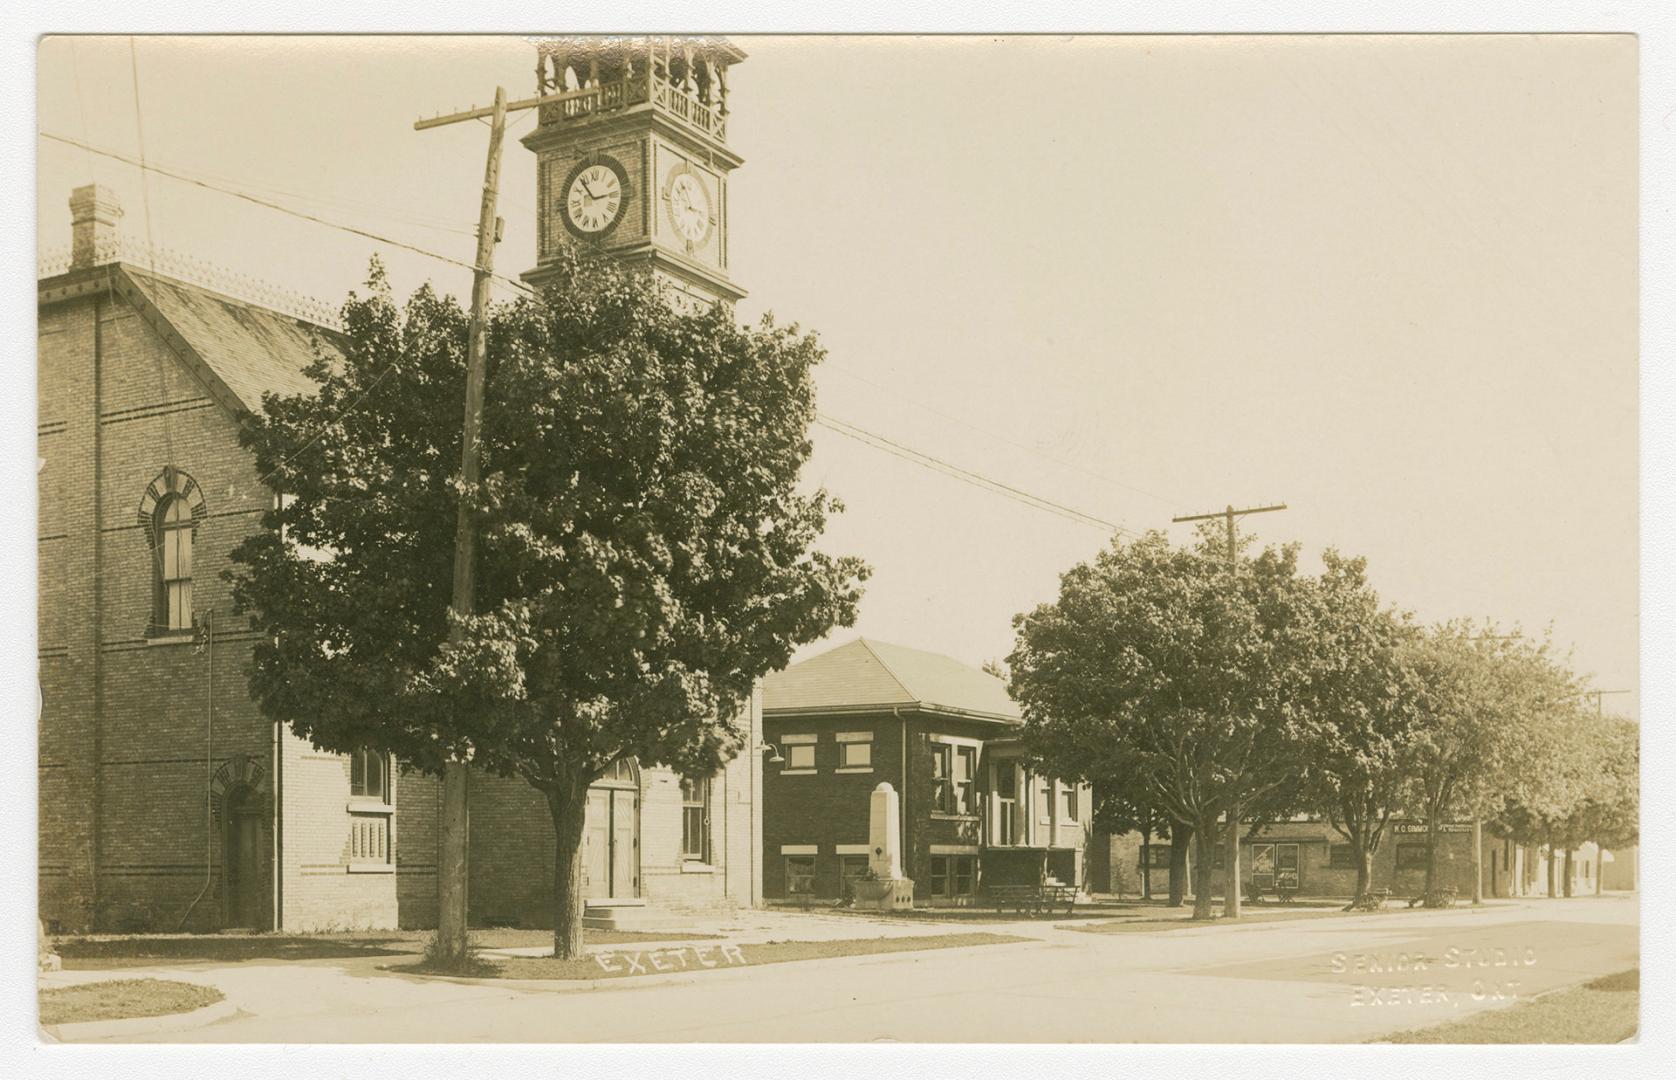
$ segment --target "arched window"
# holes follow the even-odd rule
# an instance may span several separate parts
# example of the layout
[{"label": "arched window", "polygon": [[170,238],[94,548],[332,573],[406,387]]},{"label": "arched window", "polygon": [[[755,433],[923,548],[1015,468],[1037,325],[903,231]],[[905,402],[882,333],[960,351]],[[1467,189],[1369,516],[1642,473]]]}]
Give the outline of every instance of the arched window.
[{"label": "arched window", "polygon": [[682,778],[681,785],[683,813],[682,822],[682,855],[685,860],[708,863],[710,859],[710,838],[709,817],[711,781],[707,778],[702,779]]},{"label": "arched window", "polygon": [[168,630],[190,630],[193,626],[192,587],[193,511],[186,498],[179,495],[170,495],[160,503],[156,511],[156,537],[158,541],[159,590],[156,622],[160,628]]},{"label": "arched window", "polygon": [[375,800],[386,803],[390,802],[390,761],[387,752],[364,748],[351,753],[351,796]]}]

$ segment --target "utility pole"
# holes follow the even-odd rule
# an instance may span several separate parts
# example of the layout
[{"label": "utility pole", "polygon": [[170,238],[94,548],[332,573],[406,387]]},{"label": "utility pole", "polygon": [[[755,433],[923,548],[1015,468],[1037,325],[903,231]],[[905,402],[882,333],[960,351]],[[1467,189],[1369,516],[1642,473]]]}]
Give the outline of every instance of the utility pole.
[{"label": "utility pole", "polygon": [[[1242,907],[1239,856],[1239,806],[1230,804],[1227,826],[1225,866],[1225,917],[1240,918]],[[1230,503],[1223,511],[1204,514],[1178,516],[1171,519],[1174,523],[1191,522],[1221,518],[1225,519],[1229,570],[1231,576],[1238,574],[1237,547],[1235,519],[1250,514],[1287,510],[1285,503],[1236,510]]]},{"label": "utility pole", "polygon": [[1583,696],[1594,698],[1597,706],[1597,719],[1603,719],[1603,696],[1609,694],[1625,694],[1633,692],[1628,689],[1605,689],[1585,691]]},{"label": "utility pole", "polygon": [[[484,402],[486,362],[486,322],[493,268],[494,245],[500,237],[501,223],[496,214],[501,156],[507,109],[505,90],[497,86],[492,116],[477,238],[469,334],[462,442],[462,495],[458,511],[454,561],[452,610],[461,619],[473,613],[476,534],[474,505],[480,478],[479,436]],[[465,761],[449,760],[444,769],[438,895],[438,954],[443,963],[457,963],[466,957],[467,935],[469,844],[469,773]],[[450,642],[459,642],[463,631],[458,621],[450,632]]]},{"label": "utility pole", "polygon": [[[482,197],[474,275],[462,456],[462,479],[465,495],[460,507],[457,527],[452,606],[457,615],[471,615],[474,605],[475,530],[470,503],[479,480],[477,439],[482,413],[486,359],[485,324],[493,264],[493,247],[500,237],[501,223],[495,215],[502,145],[507,113],[559,103],[592,94],[588,88],[536,96],[508,103],[504,89],[497,86],[494,104],[419,120],[413,126],[420,131],[468,121],[489,119],[491,131]],[[444,771],[439,878],[439,952],[446,961],[464,958],[467,941],[468,799],[467,766],[462,762],[449,762]]]}]

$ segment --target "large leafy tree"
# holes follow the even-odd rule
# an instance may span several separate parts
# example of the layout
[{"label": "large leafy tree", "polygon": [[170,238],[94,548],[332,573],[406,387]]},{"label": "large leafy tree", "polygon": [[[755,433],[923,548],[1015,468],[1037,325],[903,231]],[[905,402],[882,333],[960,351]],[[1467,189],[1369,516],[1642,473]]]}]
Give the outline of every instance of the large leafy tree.
[{"label": "large leafy tree", "polygon": [[1419,719],[1414,671],[1408,666],[1406,645],[1417,632],[1405,616],[1384,608],[1365,577],[1365,560],[1347,558],[1329,549],[1323,556],[1324,570],[1315,583],[1317,658],[1302,719],[1306,732],[1305,802],[1347,840],[1358,873],[1352,907],[1371,888],[1373,859],[1381,845],[1391,818],[1402,810],[1412,743]]},{"label": "large leafy tree", "polygon": [[1428,825],[1427,894],[1435,893],[1438,826],[1453,816],[1464,815],[1499,821],[1553,822],[1564,816],[1580,799],[1578,780],[1579,682],[1555,655],[1549,642],[1454,621],[1437,627],[1412,644],[1408,661],[1415,670],[1419,721],[1415,732],[1408,801]]},{"label": "large leafy tree", "polygon": [[[313,366],[317,394],[270,399],[244,435],[261,468],[287,495],[261,533],[235,551],[235,596],[261,634],[249,683],[261,708],[325,749],[388,748],[409,767],[436,773],[452,760],[527,781],[546,798],[555,832],[554,943],[559,957],[579,952],[581,845],[588,785],[625,757],[705,776],[742,749],[741,710],[757,678],[786,664],[794,648],[852,621],[867,568],[855,558],[831,558],[814,548],[835,500],[797,487],[814,412],[811,370],[823,355],[813,337],[771,322],[741,328],[724,308],[697,315],[672,311],[649,276],[574,252],[544,299],[499,306],[490,318],[480,486],[463,491],[458,470],[468,320],[456,302],[423,287],[399,308],[375,268],[370,293],[348,300],[343,358]],[[475,610],[452,643],[451,577],[457,507],[465,499],[479,533]]]},{"label": "large leafy tree", "polygon": [[[1011,687],[1026,716],[1026,738],[1033,754],[1056,773],[1113,789],[1140,785],[1130,802],[1159,809],[1173,820],[1191,825],[1200,868],[1210,866],[1212,844],[1230,839],[1226,878],[1238,882],[1237,829],[1241,820],[1266,820],[1281,813],[1297,796],[1302,761],[1294,708],[1309,659],[1309,604],[1296,570],[1296,549],[1268,550],[1231,568],[1220,537],[1207,531],[1192,547],[1177,547],[1155,531],[1129,544],[1116,539],[1094,559],[1062,574],[1059,599],[1016,617]],[[1211,918],[1210,889],[1196,889],[1194,918]],[[1226,890],[1229,914],[1238,912],[1238,886]]]}]

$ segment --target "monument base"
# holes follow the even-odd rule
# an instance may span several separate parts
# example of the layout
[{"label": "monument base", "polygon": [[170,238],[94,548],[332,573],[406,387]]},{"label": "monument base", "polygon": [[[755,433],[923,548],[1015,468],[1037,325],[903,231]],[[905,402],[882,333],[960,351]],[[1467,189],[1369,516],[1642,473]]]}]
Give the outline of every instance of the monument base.
[{"label": "monument base", "polygon": [[852,886],[855,898],[854,905],[855,909],[889,911],[912,909],[914,888],[912,880],[904,878],[897,879],[867,880],[854,882]]}]

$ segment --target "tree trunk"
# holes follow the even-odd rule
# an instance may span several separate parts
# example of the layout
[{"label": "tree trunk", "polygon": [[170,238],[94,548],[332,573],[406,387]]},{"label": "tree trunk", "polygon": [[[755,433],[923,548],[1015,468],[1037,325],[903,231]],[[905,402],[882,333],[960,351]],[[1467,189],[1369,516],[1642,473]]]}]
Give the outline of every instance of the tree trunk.
[{"label": "tree trunk", "polygon": [[1151,900],[1150,865],[1151,861],[1150,854],[1151,847],[1150,832],[1150,822],[1142,830],[1141,859],[1141,891],[1143,900]]},{"label": "tree trunk", "polygon": [[1547,869],[1546,894],[1548,898],[1555,898],[1557,894],[1556,885],[1556,853],[1553,845],[1550,841],[1546,846],[1547,854],[1546,871]]},{"label": "tree trunk", "polygon": [[1472,825],[1472,872],[1473,876],[1472,901],[1473,905],[1482,905],[1484,901],[1483,888],[1482,835],[1481,818],[1475,813]]},{"label": "tree trunk", "polygon": [[1426,866],[1424,891],[1428,899],[1436,891],[1436,863],[1437,817],[1435,809],[1427,815],[1426,851]]},{"label": "tree trunk", "polygon": [[569,959],[581,956],[583,948],[582,843],[586,817],[588,790],[586,785],[572,786],[545,791],[555,831],[555,853],[553,905],[554,958]]},{"label": "tree trunk", "polygon": [[1242,909],[1242,887],[1239,854],[1240,826],[1237,808],[1228,812],[1224,882],[1225,893],[1224,914],[1231,919],[1240,918]]},{"label": "tree trunk", "polygon": [[1573,897],[1574,849],[1568,847],[1565,851],[1562,887],[1564,897],[1569,898]]},{"label": "tree trunk", "polygon": [[1213,918],[1211,892],[1209,880],[1214,842],[1214,823],[1200,823],[1194,831],[1194,852],[1197,871],[1194,892],[1194,905],[1193,920],[1208,920]]},{"label": "tree trunk", "polygon": [[1596,840],[1594,893],[1597,897],[1602,895],[1602,888],[1605,848]]},{"label": "tree trunk", "polygon": [[1357,878],[1355,892],[1351,903],[1352,907],[1366,897],[1371,888],[1373,852],[1358,838],[1352,841],[1352,851],[1356,864]]},{"label": "tree trunk", "polygon": [[1171,857],[1168,906],[1179,907],[1184,905],[1188,881],[1188,856],[1192,833],[1191,829],[1178,823],[1173,823],[1171,830]]}]

